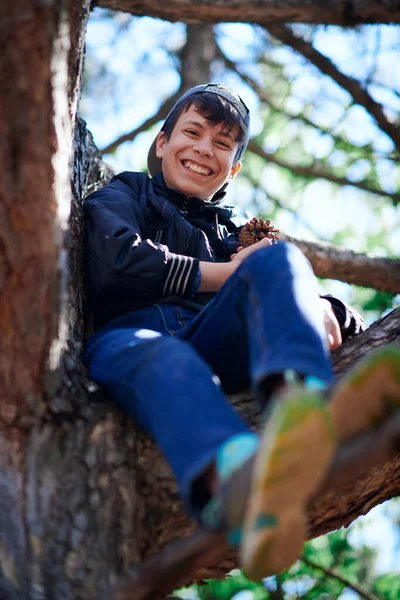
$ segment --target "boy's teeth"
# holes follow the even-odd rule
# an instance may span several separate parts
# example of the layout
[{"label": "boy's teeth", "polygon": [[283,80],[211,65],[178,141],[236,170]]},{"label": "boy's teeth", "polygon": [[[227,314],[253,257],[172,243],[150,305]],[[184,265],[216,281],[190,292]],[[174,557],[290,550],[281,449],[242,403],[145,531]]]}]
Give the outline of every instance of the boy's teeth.
[{"label": "boy's teeth", "polygon": [[188,161],[184,161],[184,166],[189,169],[196,172],[204,175],[208,175],[211,173],[210,169],[202,167],[193,163]]}]

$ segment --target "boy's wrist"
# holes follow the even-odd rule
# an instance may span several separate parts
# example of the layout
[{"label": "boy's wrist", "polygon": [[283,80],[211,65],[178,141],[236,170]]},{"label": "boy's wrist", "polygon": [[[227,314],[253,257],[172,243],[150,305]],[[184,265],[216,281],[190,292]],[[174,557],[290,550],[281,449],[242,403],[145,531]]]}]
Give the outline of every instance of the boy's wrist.
[{"label": "boy's wrist", "polygon": [[239,265],[234,261],[219,263],[215,263],[200,261],[199,266],[201,274],[201,282],[198,291],[201,292],[217,292],[224,284],[233,273]]}]

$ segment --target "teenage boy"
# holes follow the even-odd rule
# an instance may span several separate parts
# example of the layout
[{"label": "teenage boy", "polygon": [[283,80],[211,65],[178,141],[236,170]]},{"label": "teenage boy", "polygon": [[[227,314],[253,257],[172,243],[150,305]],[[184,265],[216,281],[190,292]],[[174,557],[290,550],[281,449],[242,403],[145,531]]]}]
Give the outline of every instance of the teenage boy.
[{"label": "teenage boy", "polygon": [[[323,392],[333,378],[329,351],[364,328],[361,317],[335,298],[320,298],[310,264],[294,245],[263,240],[244,250],[238,241],[238,229],[231,220],[231,210],[220,205],[226,185],[237,175],[249,135],[249,110],[237,94],[221,84],[206,84],[190,89],[175,103],[148,154],[150,177],[142,173],[125,172],[115,176],[110,184],[91,195],[84,205],[86,220],[86,268],[89,285],[89,298],[96,330],[87,343],[84,359],[91,376],[110,391],[116,402],[154,436],[176,475],[187,510],[205,526],[224,527],[230,542],[241,541],[241,560],[249,575],[257,579],[282,570],[296,560],[306,539],[304,505],[326,472],[337,440],[360,432],[383,411],[384,401],[370,407],[364,397],[366,387],[378,378],[382,364],[389,365],[390,383],[399,392],[396,373],[400,362],[396,353],[376,358],[361,370],[362,386],[354,376],[334,392],[329,406]],[[224,394],[250,387],[270,415],[260,440],[233,410]],[[223,502],[218,492],[251,455],[256,455],[252,482],[242,506],[235,506],[240,490]],[[358,417],[348,410],[349,401],[357,405]]]}]

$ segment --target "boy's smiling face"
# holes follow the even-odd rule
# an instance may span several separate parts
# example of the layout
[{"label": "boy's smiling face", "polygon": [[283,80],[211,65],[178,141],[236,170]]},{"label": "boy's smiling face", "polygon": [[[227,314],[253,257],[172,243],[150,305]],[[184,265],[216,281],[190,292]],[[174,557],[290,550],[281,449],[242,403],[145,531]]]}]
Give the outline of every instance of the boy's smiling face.
[{"label": "boy's smiling face", "polygon": [[187,198],[196,197],[205,200],[210,199],[226,182],[237,174],[241,166],[240,162],[233,164],[238,146],[236,138],[237,130],[225,131],[223,124],[213,124],[199,113],[193,104],[188,110],[180,115],[169,138],[162,132],[158,135],[156,146],[157,157],[162,158],[162,170],[165,182],[168,187],[182,192]]}]

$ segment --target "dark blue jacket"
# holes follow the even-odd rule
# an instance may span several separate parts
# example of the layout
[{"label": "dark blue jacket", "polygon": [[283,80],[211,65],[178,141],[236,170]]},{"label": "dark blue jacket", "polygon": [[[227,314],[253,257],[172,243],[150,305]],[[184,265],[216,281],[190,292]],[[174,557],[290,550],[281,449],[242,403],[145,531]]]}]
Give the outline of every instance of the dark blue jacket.
[{"label": "dark blue jacket", "polygon": [[[95,329],[126,313],[158,303],[169,303],[186,306],[197,312],[215,295],[197,292],[200,281],[199,261],[216,262],[227,262],[239,246],[238,235],[240,229],[231,221],[232,211],[219,205],[224,193],[213,202],[206,202],[194,197],[188,201],[182,193],[167,188],[161,174],[151,179],[143,173],[123,172],[112,179],[111,183],[90,195],[84,203],[85,223],[85,271],[87,283],[88,310],[93,313],[93,324]],[[341,328],[343,340],[365,329],[364,321],[358,313],[341,301],[328,295],[324,297],[330,301]]]},{"label": "dark blue jacket", "polygon": [[183,194],[166,187],[161,174],[151,179],[143,173],[125,172],[113,178],[110,184],[91,194],[84,203],[85,223],[85,268],[88,286],[89,307],[94,314],[94,328],[98,327],[122,314],[161,302],[187,305],[198,311],[214,294],[195,294],[200,282],[199,261],[217,262],[228,261],[239,245],[237,234],[239,230],[230,219],[233,211],[220,205],[221,198],[211,203],[192,197],[188,203]]}]

